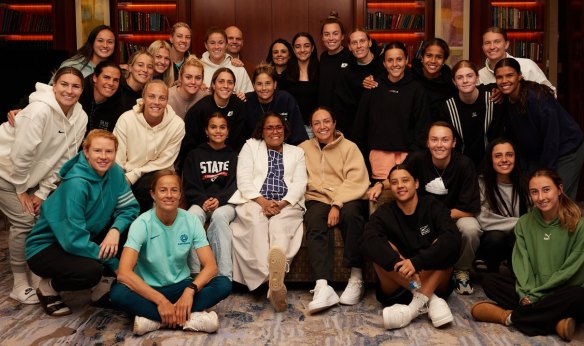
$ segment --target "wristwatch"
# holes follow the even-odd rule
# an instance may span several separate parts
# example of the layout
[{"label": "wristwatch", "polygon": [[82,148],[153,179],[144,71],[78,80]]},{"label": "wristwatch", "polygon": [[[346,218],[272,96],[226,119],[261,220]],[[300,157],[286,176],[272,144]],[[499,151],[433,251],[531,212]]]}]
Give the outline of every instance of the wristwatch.
[{"label": "wristwatch", "polygon": [[194,290],[195,296],[198,293],[199,289],[197,285],[193,282],[191,282],[188,286],[188,288],[190,288]]}]

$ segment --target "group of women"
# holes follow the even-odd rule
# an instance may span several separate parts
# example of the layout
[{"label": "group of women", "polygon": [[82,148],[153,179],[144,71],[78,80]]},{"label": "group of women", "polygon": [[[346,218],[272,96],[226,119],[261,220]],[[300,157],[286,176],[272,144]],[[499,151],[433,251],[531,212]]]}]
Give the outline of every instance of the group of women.
[{"label": "group of women", "polygon": [[[86,44],[57,71],[50,86],[39,83],[27,106],[0,128],[4,161],[0,162],[0,208],[10,221],[10,261],[15,283],[10,297],[26,304],[40,303],[49,316],[71,314],[58,292],[92,288],[92,301],[98,301],[110,287],[112,304],[134,316],[134,332],[139,335],[164,327],[213,333],[219,327],[216,313],[206,311],[230,294],[232,279],[254,290],[267,282],[269,299],[277,312],[287,310],[285,275],[302,242],[304,227],[316,286],[308,309],[312,314],[340,304],[356,305],[364,295],[363,255],[372,260],[379,278],[378,299],[387,307],[382,311],[386,329],[400,328],[425,311],[436,328],[453,321],[446,299],[453,288],[450,278],[460,250],[460,234],[447,208],[431,197],[417,197],[418,179],[403,161],[409,153],[424,148],[429,124],[441,118],[454,126],[460,151],[471,158],[480,174],[481,212],[477,217],[483,230],[479,255],[494,274],[506,259],[515,276],[497,274],[484,282],[485,293],[497,303],[481,302],[474,305],[471,313],[477,320],[512,324],[529,335],[555,332],[568,341],[574,333],[575,321],[583,318],[584,248],[581,214],[573,202],[584,157],[583,134],[576,122],[561,108],[549,86],[525,80],[520,62],[505,56],[494,62],[493,43],[483,44],[497,87],[476,85],[480,75],[476,65],[463,59],[451,68],[444,64],[449,55],[448,45],[438,37],[425,42],[410,69],[405,44],[395,41],[378,50],[365,30],[357,29],[349,34],[350,49],[343,47],[345,30],[335,13],[322,22],[322,37],[326,50],[318,61],[315,39],[305,31],[295,35],[290,44],[279,38],[270,47],[266,61],[255,69],[248,88],[249,77],[226,56],[226,35],[222,29],[211,29],[205,38],[208,51],[201,61],[189,54],[191,31],[185,22],[172,27],[170,42],[158,41],[129,57],[125,73],[110,60],[117,44],[112,29],[104,25],[93,29]],[[333,271],[332,240],[334,227],[339,227],[345,243],[343,265],[350,269],[350,280],[340,298],[329,284]],[[380,207],[367,222],[365,203],[371,176],[374,181],[388,178],[394,200]],[[338,131],[335,111],[341,97],[354,112],[343,112],[343,132]],[[491,27],[482,39],[507,40],[503,31]],[[183,194],[189,212],[179,208]],[[526,183],[520,178],[534,171]]]}]

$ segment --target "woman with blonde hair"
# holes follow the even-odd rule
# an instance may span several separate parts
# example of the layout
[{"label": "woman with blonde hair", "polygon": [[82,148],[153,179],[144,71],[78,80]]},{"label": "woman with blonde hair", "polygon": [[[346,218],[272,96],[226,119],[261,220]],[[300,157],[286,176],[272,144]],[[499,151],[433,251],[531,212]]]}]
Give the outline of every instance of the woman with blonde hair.
[{"label": "woman with blonde hair", "polygon": [[173,64],[173,76],[174,80],[178,80],[179,71],[188,56],[190,56],[189,50],[191,46],[192,32],[191,28],[186,22],[177,22],[172,26],[169,37],[170,45],[171,43],[170,57]]},{"label": "woman with blonde hair", "polygon": [[145,84],[152,79],[154,72],[154,57],[148,52],[142,49],[135,52],[128,58],[127,66],[128,68],[123,78],[121,78],[119,88],[119,102],[121,109],[128,110],[132,109],[138,99],[141,98]]},{"label": "woman with blonde hair", "polygon": [[482,301],[473,305],[471,313],[477,321],[499,323],[508,326],[512,325],[520,331],[530,336],[550,334],[555,332],[563,339],[568,341],[572,339],[576,323],[584,321],[584,224],[580,209],[564,192],[564,185],[558,173],[548,169],[539,169],[532,174],[529,183],[529,193],[535,208],[520,218],[515,227],[516,242],[513,251],[512,261],[514,277],[507,274],[494,274],[483,279],[483,288],[487,296],[496,303]]},{"label": "woman with blonde hair", "polygon": [[160,40],[156,40],[150,44],[147,50],[154,58],[154,72],[153,79],[162,79],[169,88],[174,84],[175,80],[173,71],[171,68],[171,63],[170,56],[171,46],[168,42]]},{"label": "woman with blonde hair", "polygon": [[132,186],[132,190],[140,205],[141,213],[152,208],[152,199],[150,195],[150,187],[155,172],[164,169],[172,169],[179,152],[180,145],[185,133],[184,123],[181,119],[168,104],[168,89],[164,82],[156,79],[147,83],[144,89],[142,99],[137,100],[135,106],[120,117],[113,132],[119,139],[119,147],[116,157],[116,162],[125,170],[128,183]]},{"label": "woman with blonde hair", "polygon": [[179,76],[174,86],[169,88],[169,98],[168,103],[179,116],[184,120],[187,111],[205,96],[206,96],[210,93],[201,89],[203,83],[204,73],[204,67],[201,61],[194,56],[190,55],[183,64],[179,72]]}]

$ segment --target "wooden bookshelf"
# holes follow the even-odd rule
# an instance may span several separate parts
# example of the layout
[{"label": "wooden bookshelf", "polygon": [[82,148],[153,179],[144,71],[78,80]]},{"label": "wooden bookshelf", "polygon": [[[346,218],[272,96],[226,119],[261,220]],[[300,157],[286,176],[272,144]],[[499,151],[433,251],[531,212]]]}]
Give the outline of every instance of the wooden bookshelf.
[{"label": "wooden bookshelf", "polygon": [[118,45],[120,61],[125,63],[130,54],[136,50],[147,47],[152,42],[156,40],[168,40],[170,29],[175,22],[182,21],[186,21],[187,9],[190,3],[186,0],[173,1],[169,0],[142,0],[122,1],[114,0],[112,8],[112,26],[116,32],[118,39]]},{"label": "wooden bookshelf", "polygon": [[20,49],[53,49],[53,32],[55,20],[53,15],[54,10],[52,1],[7,1],[0,4],[0,44],[3,48]]},{"label": "wooden bookshelf", "polygon": [[355,26],[365,28],[369,33],[372,38],[376,40],[378,44],[384,44],[393,41],[401,41],[406,45],[410,59],[414,58],[418,49],[423,41],[433,36],[434,30],[434,1],[430,0],[423,1],[401,0],[394,1],[384,0],[355,0]]}]

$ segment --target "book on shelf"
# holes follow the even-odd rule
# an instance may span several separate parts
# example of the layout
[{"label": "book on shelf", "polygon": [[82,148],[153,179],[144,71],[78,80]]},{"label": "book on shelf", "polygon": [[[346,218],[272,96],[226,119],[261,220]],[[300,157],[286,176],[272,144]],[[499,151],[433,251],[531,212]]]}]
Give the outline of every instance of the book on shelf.
[{"label": "book on shelf", "polygon": [[492,9],[493,26],[497,26],[506,29],[517,29],[536,30],[540,29],[541,24],[538,20],[538,15],[536,11],[507,7],[494,6]]},{"label": "book on shelf", "polygon": [[414,14],[401,14],[403,13],[392,14],[379,11],[375,12],[367,12],[367,29],[378,30],[424,30],[424,15]]},{"label": "book on shelf", "polygon": [[0,7],[0,26],[2,29],[2,33],[47,33],[52,31],[52,18],[48,15],[38,15],[14,10],[4,7]]},{"label": "book on shelf", "polygon": [[146,50],[147,48],[148,47],[140,44],[124,41],[120,41],[119,43],[120,55],[120,61],[125,62],[127,62],[129,57],[136,51],[141,50]]},{"label": "book on shelf", "polygon": [[118,10],[118,28],[120,32],[141,31],[164,32],[169,32],[170,28],[168,16],[158,13],[154,13],[134,12],[123,10]]}]

